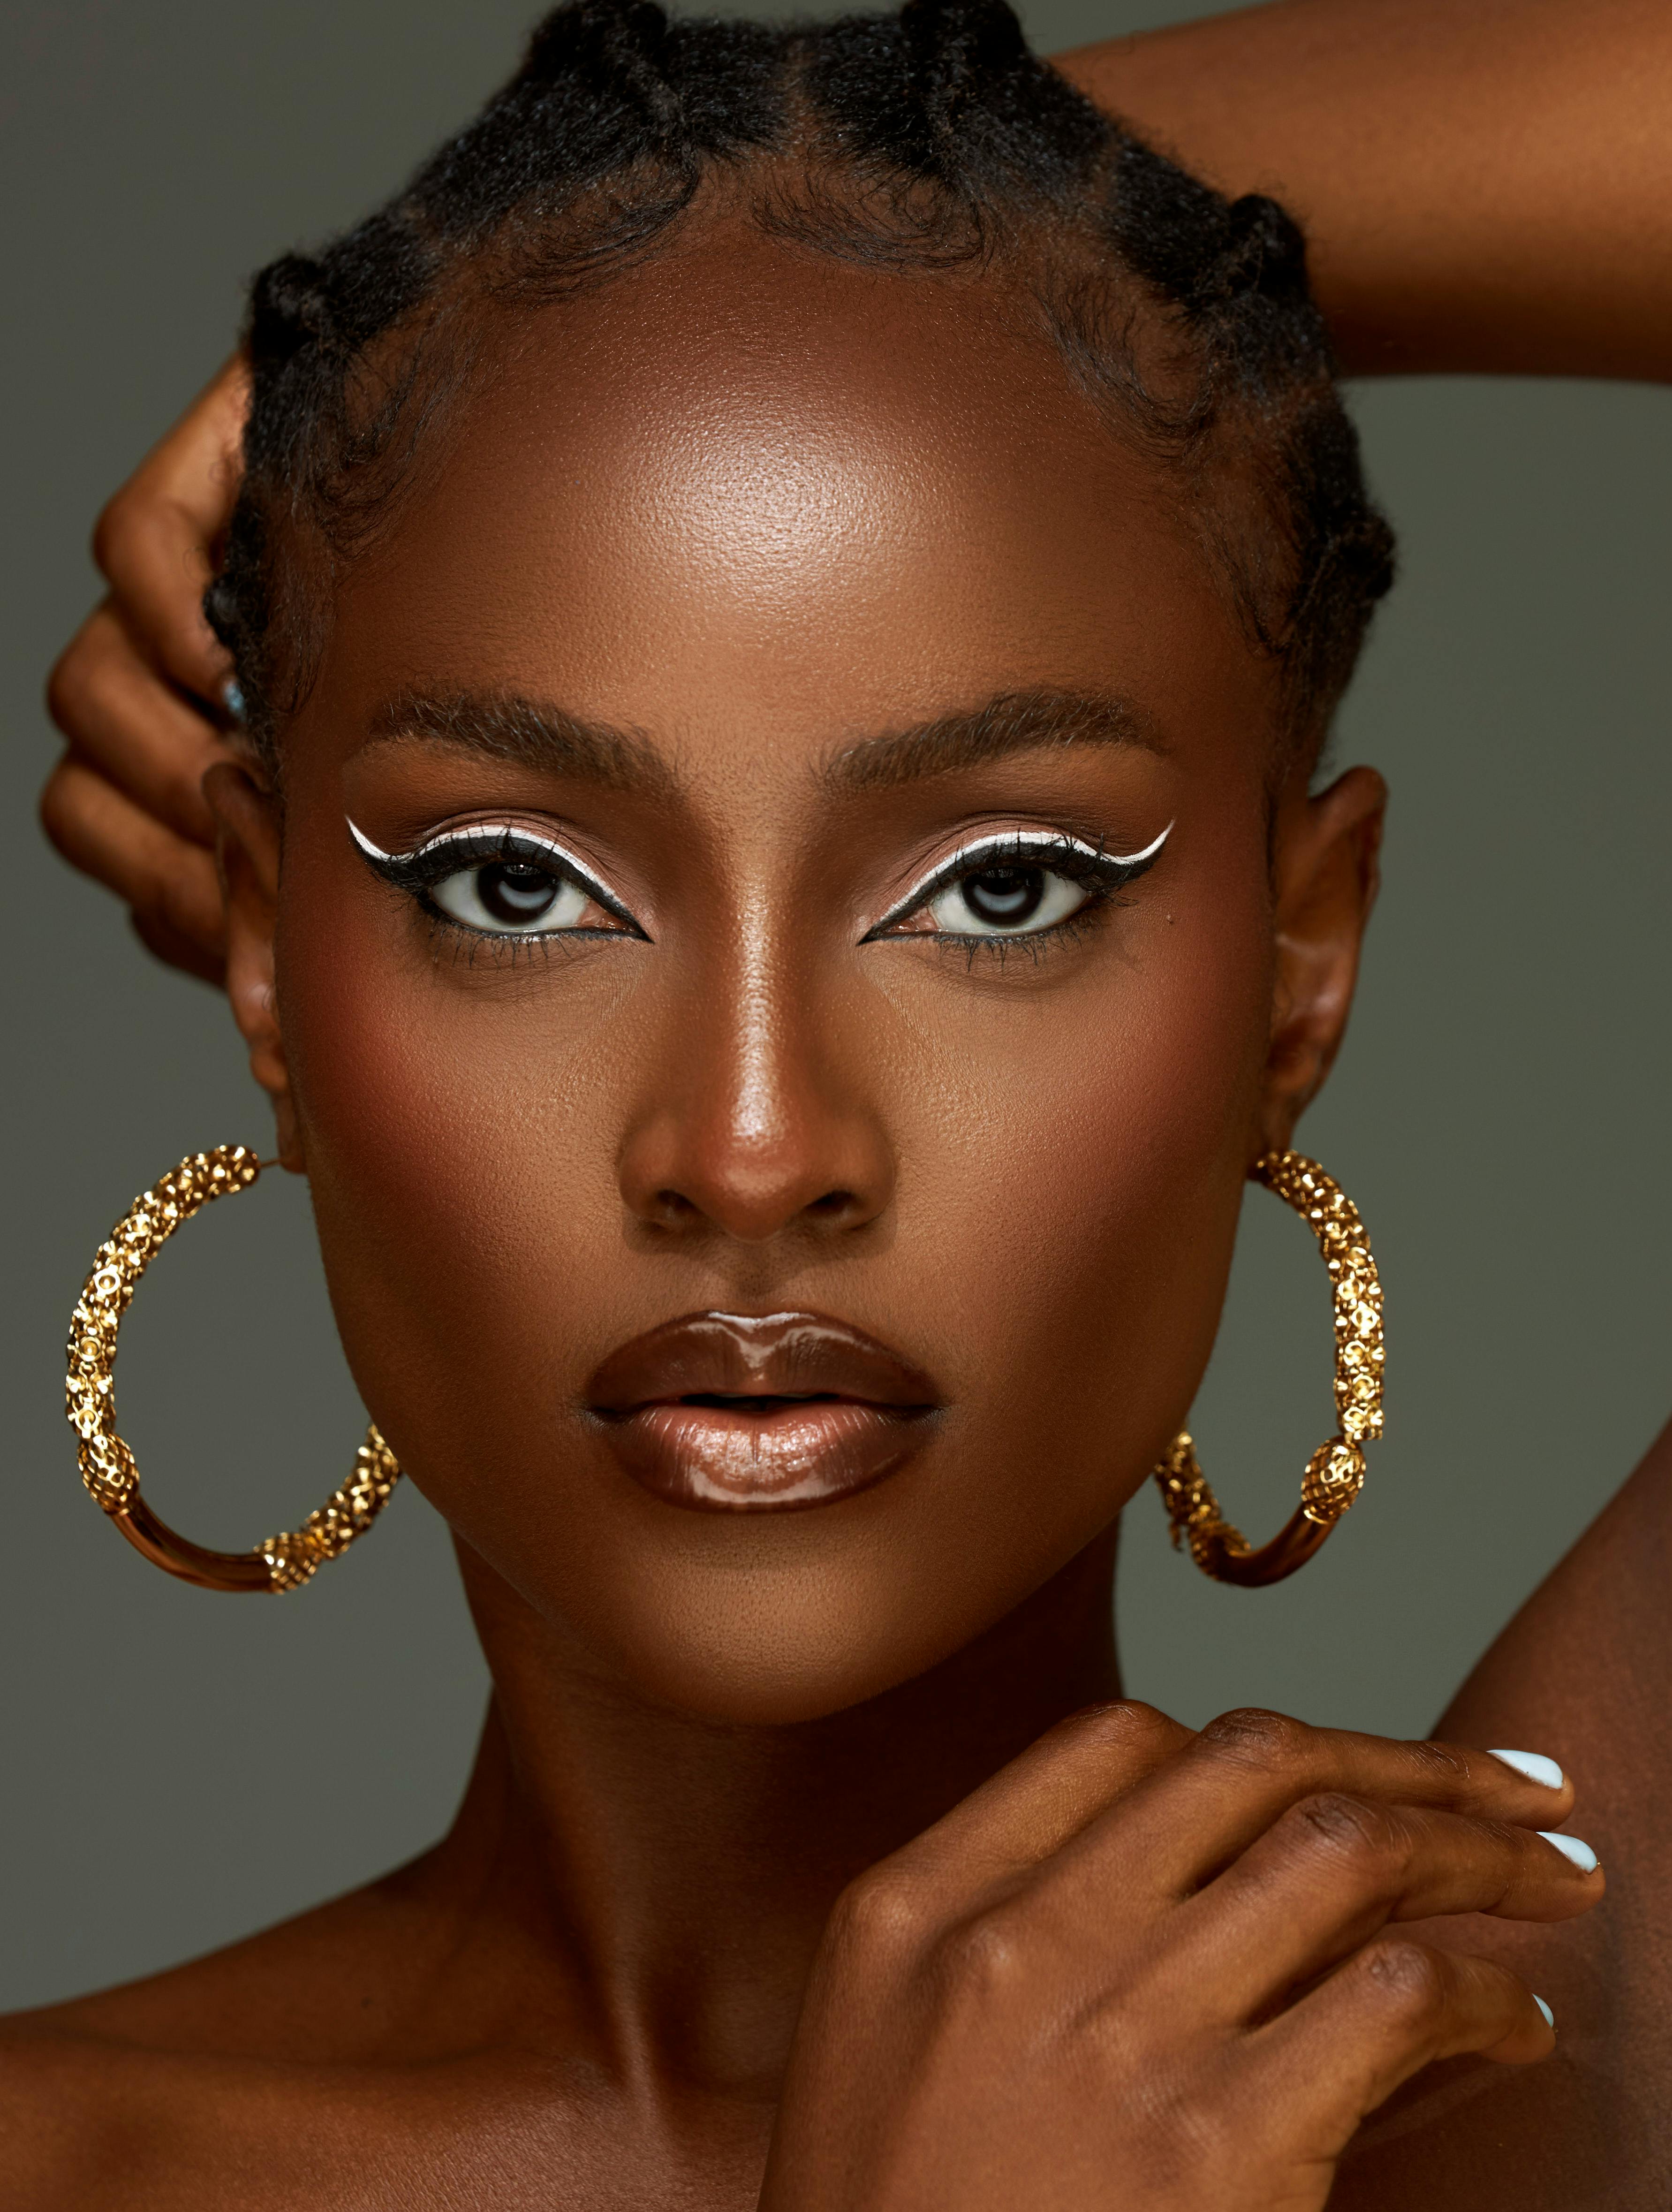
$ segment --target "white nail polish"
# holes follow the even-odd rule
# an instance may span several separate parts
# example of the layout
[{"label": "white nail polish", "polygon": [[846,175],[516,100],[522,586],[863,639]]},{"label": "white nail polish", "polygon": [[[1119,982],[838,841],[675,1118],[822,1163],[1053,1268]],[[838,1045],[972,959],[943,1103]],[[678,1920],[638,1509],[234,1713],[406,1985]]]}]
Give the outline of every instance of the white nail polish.
[{"label": "white nail polish", "polygon": [[1582,1872],[1588,1873],[1595,1869],[1598,1863],[1596,1855],[1590,1845],[1578,1838],[1552,1832],[1536,1832]]},{"label": "white nail polish", "polygon": [[1561,1768],[1556,1762],[1541,1754],[1513,1749],[1493,1748],[1488,1754],[1510,1766],[1528,1779],[1549,1789],[1559,1790],[1564,1785],[1565,1778]]},{"label": "white nail polish", "polygon": [[1554,2030],[1554,2016],[1551,2008],[1542,1997],[1535,1994],[1534,2002],[1538,2008],[1547,2025]]}]

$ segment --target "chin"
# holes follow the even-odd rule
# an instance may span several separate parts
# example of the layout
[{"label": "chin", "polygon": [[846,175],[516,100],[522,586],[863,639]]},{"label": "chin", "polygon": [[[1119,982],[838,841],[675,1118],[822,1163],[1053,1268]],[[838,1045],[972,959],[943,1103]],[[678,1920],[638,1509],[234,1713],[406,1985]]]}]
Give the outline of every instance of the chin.
[{"label": "chin", "polygon": [[1134,1484],[1111,1485],[1106,1468],[1079,1484],[1054,1469],[1049,1514],[1040,1513],[1041,1484],[1017,1479],[1015,1462],[988,1486],[962,1455],[937,1449],[875,1488],[816,1510],[754,1516],[681,1511],[632,1492],[609,1492],[610,1511],[553,1516],[548,1534],[524,1515],[464,1533],[460,1544],[467,1588],[489,1653],[517,1642],[564,1654],[607,1691],[716,1725],[785,1727],[817,1721],[880,1697],[951,1659],[998,1624],[1108,1528]]}]

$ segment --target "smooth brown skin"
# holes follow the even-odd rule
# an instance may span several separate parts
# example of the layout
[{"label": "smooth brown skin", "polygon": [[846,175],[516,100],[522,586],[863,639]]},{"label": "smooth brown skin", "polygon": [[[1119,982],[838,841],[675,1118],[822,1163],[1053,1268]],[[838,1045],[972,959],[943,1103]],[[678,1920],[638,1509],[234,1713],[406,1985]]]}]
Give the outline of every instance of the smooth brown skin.
[{"label": "smooth brown skin", "polygon": [[[1156,483],[1088,419],[1047,349],[1019,339],[996,300],[936,280],[906,285],[762,247],[718,228],[701,245],[522,335],[424,495],[342,594],[322,678],[288,741],[283,878],[276,810],[231,768],[211,779],[228,882],[233,1000],[294,1164],[310,1173],[342,1336],[369,1405],[453,1525],[497,1690],[483,1751],[454,1833],[412,1869],[212,1960],[15,2025],[8,2059],[30,2203],[741,2203],[783,2207],[1318,2206],[1357,2119],[1424,2061],[1458,2051],[1529,2060],[1551,2045],[1510,1962],[1556,2006],[1558,2057],[1527,2074],[1467,2058],[1421,2079],[1360,2136],[1331,2203],[1517,2205],[1658,2203],[1666,2126],[1642,2091],[1664,2041],[1663,1819],[1666,1464],[1651,1463],[1481,1667],[1452,1724],[1459,1741],[1531,1744],[1584,1775],[1585,1831],[1626,1885],[1627,1907],[1564,1929],[1602,1890],[1535,1837],[1572,1808],[1488,1759],[1235,1717],[1198,1737],[1113,1698],[1110,1521],[1187,1406],[1213,1334],[1246,1163],[1286,1135],[1339,1042],[1373,881],[1380,786],[1357,770],[1318,798],[1284,787],[1268,867],[1269,701]],[[579,1382],[614,1345],[682,1310],[831,1310],[923,1365],[948,1401],[944,1436],[900,1474],[835,1507],[750,1522],[674,1512],[621,1481],[573,1411]],[[388,846],[461,812],[561,820],[654,940],[463,961],[354,856],[342,811]],[[1089,828],[1124,850],[1173,819],[1164,860],[1079,941],[985,969],[926,943],[857,944],[868,920],[969,821]],[[885,790],[833,792],[817,769],[856,740],[1030,683],[1127,695],[1160,745],[1040,750]],[[411,684],[526,695],[647,736],[677,775],[638,796],[439,743],[367,743],[379,702]]]},{"label": "smooth brown skin", "polygon": [[1057,60],[1071,80],[1227,191],[1272,191],[1305,225],[1313,284],[1349,374],[1492,372],[1664,380],[1672,375],[1672,13],[1658,0],[1278,0],[1278,3],[1078,50]]}]

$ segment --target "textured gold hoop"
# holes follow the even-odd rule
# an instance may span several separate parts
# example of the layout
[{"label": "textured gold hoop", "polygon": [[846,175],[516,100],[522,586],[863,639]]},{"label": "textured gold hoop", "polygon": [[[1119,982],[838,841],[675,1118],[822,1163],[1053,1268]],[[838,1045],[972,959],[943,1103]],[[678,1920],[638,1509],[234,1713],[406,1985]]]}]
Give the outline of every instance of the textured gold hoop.
[{"label": "textured gold hoop", "polygon": [[375,1520],[399,1479],[400,1468],[374,1424],[356,1455],[354,1473],[298,1530],[273,1535],[251,1553],[229,1553],[200,1547],[171,1531],[142,1499],[133,1454],[116,1430],[112,1373],[118,1328],[140,1276],[167,1238],[209,1202],[249,1188],[259,1178],[260,1162],[243,1146],[191,1155],[136,1200],[100,1249],[73,1315],[68,1347],[67,1413],[80,1438],[78,1460],[82,1480],[95,1501],[135,1547],[165,1571],[206,1589],[283,1592],[301,1586],[324,1561],[336,1557]]},{"label": "textured gold hoop", "polygon": [[1191,1436],[1181,1432],[1154,1473],[1170,1516],[1174,1547],[1186,1542],[1196,1566],[1217,1580],[1248,1586],[1269,1585],[1291,1574],[1316,1552],[1357,1496],[1366,1476],[1361,1446],[1382,1435],[1384,1349],[1382,1292],[1368,1237],[1356,1209],[1336,1182],[1315,1162],[1293,1152],[1263,1155],[1250,1176],[1283,1199],[1312,1227],[1333,1285],[1336,1352],[1334,1395],[1340,1429],[1314,1452],[1303,1476],[1301,1505],[1276,1538],[1256,1550],[1226,1518],[1196,1460]]}]

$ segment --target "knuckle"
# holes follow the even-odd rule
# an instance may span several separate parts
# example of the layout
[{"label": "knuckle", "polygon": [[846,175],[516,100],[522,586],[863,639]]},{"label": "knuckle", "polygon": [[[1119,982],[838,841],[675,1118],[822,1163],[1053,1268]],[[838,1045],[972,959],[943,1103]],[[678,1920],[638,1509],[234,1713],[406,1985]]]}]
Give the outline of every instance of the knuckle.
[{"label": "knuckle", "polygon": [[1384,1808],[1336,1790],[1308,1795],[1288,1810],[1281,1822],[1298,1847],[1314,1855],[1322,1854],[1353,1870],[1359,1878],[1379,1881],[1399,1875],[1409,1856],[1409,1837],[1405,1826]]},{"label": "knuckle", "polygon": [[131,480],[122,487],[107,501],[95,519],[90,546],[95,564],[107,580],[113,581],[112,567],[122,560],[135,526],[136,492]]},{"label": "knuckle", "polygon": [[1184,1736],[1179,1726],[1154,1707],[1136,1701],[1115,1700],[1082,1709],[1056,1725],[1050,1732],[1051,1739],[1067,1748],[1086,1747],[1106,1752],[1123,1759],[1171,1750]]},{"label": "knuckle", "polygon": [[1395,1937],[1385,1937],[1369,1946],[1361,1955],[1362,1978],[1378,2008],[1408,2031],[1418,2031],[1438,2021],[1447,2008],[1450,1993],[1449,1980],[1439,1954],[1422,1944]]},{"label": "knuckle", "polygon": [[75,736],[87,719],[94,657],[85,632],[79,635],[57,659],[48,677],[45,691],[46,708],[53,723],[66,736]]},{"label": "knuckle", "polygon": [[860,1875],[842,1892],[832,1917],[832,1934],[842,1948],[869,1956],[896,1957],[920,1950],[932,1936],[938,1921],[928,1882],[906,1868],[886,1863]]},{"label": "knuckle", "polygon": [[42,791],[39,805],[39,818],[45,834],[55,848],[68,857],[67,848],[76,827],[78,813],[75,780],[67,760],[55,768]]},{"label": "knuckle", "polygon": [[1301,1764],[1310,1754],[1314,1732],[1305,1724],[1280,1713],[1258,1707],[1230,1710],[1206,1724],[1199,1740],[1212,1751],[1265,1771],[1290,1769]]},{"label": "knuckle", "polygon": [[49,676],[46,696],[49,714],[63,733],[73,738],[89,738],[99,730],[121,722],[125,702],[118,658],[108,636],[101,635],[95,623],[83,630],[62,655]]},{"label": "knuckle", "polygon": [[1430,1740],[1411,1741],[1405,1747],[1408,1759],[1422,1781],[1444,1788],[1460,1788],[1469,1784],[1477,1770],[1469,1755],[1457,1747]]},{"label": "knuckle", "polygon": [[1012,1996],[1025,1978],[1033,1948],[1016,1911],[1001,1907],[978,1913],[943,1931],[935,1947],[937,1976],[943,1985],[964,2000],[1002,2002]]}]

